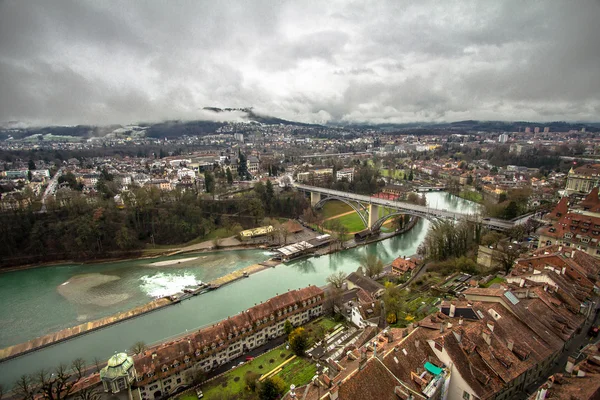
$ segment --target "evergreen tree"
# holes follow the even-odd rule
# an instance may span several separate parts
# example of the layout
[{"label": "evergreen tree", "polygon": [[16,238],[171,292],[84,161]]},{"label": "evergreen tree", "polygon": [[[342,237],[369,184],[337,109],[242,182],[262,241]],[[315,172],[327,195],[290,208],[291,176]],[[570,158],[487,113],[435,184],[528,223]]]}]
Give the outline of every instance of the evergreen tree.
[{"label": "evergreen tree", "polygon": [[205,189],[207,193],[214,193],[215,185],[215,179],[213,175],[213,174],[208,171],[204,171],[205,185]]},{"label": "evergreen tree", "polygon": [[243,180],[247,180],[249,175],[247,167],[247,159],[245,155],[239,150],[238,155],[238,176]]},{"label": "evergreen tree", "polygon": [[30,159],[28,163],[28,168],[31,172],[31,170],[36,170],[36,166],[34,161]]},{"label": "evergreen tree", "polygon": [[226,170],[226,176],[228,184],[231,185],[233,184],[233,177],[231,171],[232,170],[228,167]]}]

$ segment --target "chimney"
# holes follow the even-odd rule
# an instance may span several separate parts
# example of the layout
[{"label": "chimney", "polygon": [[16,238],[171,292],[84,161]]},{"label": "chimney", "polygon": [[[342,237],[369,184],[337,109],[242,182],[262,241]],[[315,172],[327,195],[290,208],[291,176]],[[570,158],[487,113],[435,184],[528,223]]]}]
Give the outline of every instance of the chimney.
[{"label": "chimney", "polygon": [[414,343],[416,348],[419,348],[420,344],[420,341],[418,340],[417,339]]},{"label": "chimney", "polygon": [[409,323],[407,329],[408,327],[408,333],[411,333],[412,332],[414,328],[414,324],[413,323]]},{"label": "chimney", "polygon": [[488,329],[492,332],[494,331],[494,323],[493,321],[489,321],[487,324]]},{"label": "chimney", "polygon": [[547,389],[544,384],[544,386],[542,386],[538,392],[537,392],[535,400],[545,400],[546,398],[547,393]]},{"label": "chimney", "polygon": [[455,305],[451,303],[449,313],[449,317],[453,318],[455,315],[456,307]]},{"label": "chimney", "polygon": [[490,346],[491,346],[491,333],[486,331],[483,331],[482,334],[482,336],[485,342]]},{"label": "chimney", "polygon": [[453,333],[456,339],[459,344],[462,343],[462,329],[457,330],[453,331]]},{"label": "chimney", "polygon": [[447,328],[450,329],[452,328],[453,324],[449,322],[447,324]]},{"label": "chimney", "polygon": [[444,322],[440,323],[440,333],[443,333],[444,331],[444,323],[442,323]]},{"label": "chimney", "polygon": [[586,375],[585,371],[584,371],[580,369],[580,370],[577,371],[577,377],[584,377]]},{"label": "chimney", "polygon": [[519,287],[523,287],[525,283],[525,279],[521,278],[519,283]]},{"label": "chimney", "polygon": [[459,319],[459,323],[458,321],[459,326],[463,325],[463,320],[462,315]]},{"label": "chimney", "polygon": [[575,362],[576,361],[574,358],[570,357],[568,357],[568,360],[565,367],[565,371],[568,373],[572,373],[574,368]]},{"label": "chimney", "polygon": [[513,351],[514,345],[514,341],[510,340],[508,340],[507,344],[507,348],[511,351]]},{"label": "chimney", "polygon": [[566,267],[563,267],[561,273],[563,275],[565,275],[566,271]]}]

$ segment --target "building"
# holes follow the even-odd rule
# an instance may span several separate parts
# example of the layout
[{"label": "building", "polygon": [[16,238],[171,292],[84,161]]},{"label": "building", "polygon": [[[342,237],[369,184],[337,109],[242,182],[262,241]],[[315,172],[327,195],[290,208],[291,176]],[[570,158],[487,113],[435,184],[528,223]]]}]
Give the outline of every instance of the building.
[{"label": "building", "polygon": [[299,183],[303,183],[311,185],[320,184],[324,183],[333,178],[333,168],[320,168],[322,169],[317,169],[310,171],[298,173],[297,180]]},{"label": "building", "polygon": [[538,127],[534,127],[534,133],[536,133],[536,134],[540,132],[540,128]]},{"label": "building", "polygon": [[539,230],[539,242],[538,247],[554,245],[560,245],[583,251],[596,258],[600,258],[600,217],[586,215],[572,212],[568,212],[563,215],[552,225],[548,227],[544,227]]},{"label": "building", "polygon": [[371,297],[377,298],[384,294],[385,290],[384,286],[370,278],[366,276],[361,275],[355,272],[351,272],[345,279],[348,285],[348,289],[359,288],[365,290]]},{"label": "building", "polygon": [[403,257],[399,257],[393,261],[391,265],[393,274],[402,275],[406,273],[412,273],[413,270],[417,268],[418,264],[417,265],[417,260],[413,258],[414,259]]},{"label": "building", "polygon": [[131,385],[137,377],[133,359],[125,353],[118,353],[111,357],[108,361],[106,366],[100,370],[100,377],[103,387],[104,392],[108,392],[115,394],[126,390],[130,399],[132,398],[131,389]]},{"label": "building", "polygon": [[567,176],[566,191],[569,194],[587,194],[595,187],[599,186],[600,182],[600,164],[588,164],[575,168],[571,168]]},{"label": "building", "polygon": [[302,289],[292,290],[272,298],[236,315],[177,339],[146,350],[141,354],[131,357],[123,353],[117,354],[110,358],[106,367],[101,370],[99,375],[95,374],[77,383],[77,387],[72,395],[77,396],[77,391],[93,388],[101,382],[105,392],[111,392],[110,398],[121,397],[126,389],[129,400],[154,400],[168,397],[181,388],[192,384],[198,371],[208,372],[229,362],[249,351],[283,335],[285,322],[290,321],[293,326],[299,326],[323,314],[324,291],[316,286],[309,286]]},{"label": "building", "polygon": [[336,172],[336,180],[339,181],[345,178],[348,182],[352,182],[354,177],[354,168],[345,168]]},{"label": "building", "polygon": [[234,139],[239,142],[244,143],[244,134],[242,133],[234,133]]},{"label": "building", "polygon": [[531,133],[531,128],[530,127],[526,127],[525,129],[525,133]]},{"label": "building", "polygon": [[260,165],[260,162],[258,158],[254,156],[250,156],[247,160],[247,164],[248,172],[253,175],[254,175],[258,174]]},{"label": "building", "polygon": [[508,140],[508,134],[504,133],[504,134],[499,135],[498,142],[503,144],[507,142]]},{"label": "building", "polygon": [[544,128],[543,132],[545,133],[549,133],[550,131],[550,127],[544,127]]}]

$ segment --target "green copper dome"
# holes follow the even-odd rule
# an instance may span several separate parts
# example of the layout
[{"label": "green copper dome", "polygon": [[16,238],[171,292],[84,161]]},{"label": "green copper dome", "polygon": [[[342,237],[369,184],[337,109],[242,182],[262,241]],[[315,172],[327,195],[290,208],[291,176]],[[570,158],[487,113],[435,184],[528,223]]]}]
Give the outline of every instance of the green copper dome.
[{"label": "green copper dome", "polygon": [[129,369],[133,367],[133,358],[129,356],[125,353],[118,353],[113,356],[108,360],[107,365],[100,371],[100,375],[101,379],[107,379],[112,380],[119,377],[127,377]]}]

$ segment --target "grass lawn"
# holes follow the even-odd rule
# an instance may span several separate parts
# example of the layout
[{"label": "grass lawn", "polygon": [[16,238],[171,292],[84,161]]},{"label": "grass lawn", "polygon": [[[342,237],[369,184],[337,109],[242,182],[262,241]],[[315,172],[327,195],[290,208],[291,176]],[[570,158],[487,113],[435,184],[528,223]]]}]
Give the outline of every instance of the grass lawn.
[{"label": "grass lawn", "polygon": [[499,277],[496,277],[494,278],[482,286],[487,288],[496,283],[501,283],[506,281],[504,279]]},{"label": "grass lawn", "polygon": [[322,212],[325,218],[329,218],[341,214],[351,211],[353,211],[351,207],[343,202],[337,201],[328,201],[323,205]]},{"label": "grass lawn", "polygon": [[468,200],[475,202],[480,203],[483,201],[483,196],[481,193],[472,191],[463,191],[459,193],[459,197]]},{"label": "grass lawn", "polygon": [[288,358],[294,355],[290,350],[286,350],[283,345],[273,350],[260,356],[249,362],[232,370],[226,374],[202,386],[205,399],[209,400],[218,395],[225,396],[225,398],[239,398],[244,392],[250,395],[245,389],[245,377],[248,372],[252,371],[261,375],[271,371]]},{"label": "grass lawn", "polygon": [[[403,171],[401,170],[396,170],[394,176],[391,178],[398,180],[402,180],[404,176]],[[389,177],[390,175],[390,170],[388,169],[382,169],[381,171],[381,175],[384,177]]]},{"label": "grass lawn", "polygon": [[336,219],[345,226],[348,230],[348,232],[355,232],[360,231],[365,229],[365,226],[362,221],[359,215],[354,213],[337,218]]},{"label": "grass lawn", "polygon": [[316,373],[316,365],[305,358],[301,358],[297,357],[292,361],[284,366],[282,370],[276,375],[282,378],[286,385],[288,389],[292,383],[297,386],[302,386],[310,381]]}]

